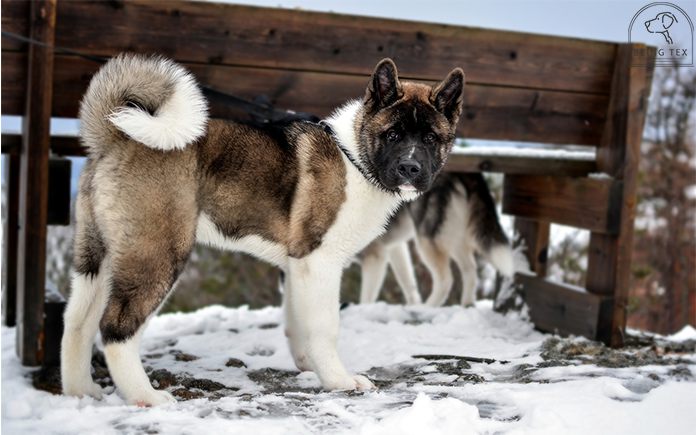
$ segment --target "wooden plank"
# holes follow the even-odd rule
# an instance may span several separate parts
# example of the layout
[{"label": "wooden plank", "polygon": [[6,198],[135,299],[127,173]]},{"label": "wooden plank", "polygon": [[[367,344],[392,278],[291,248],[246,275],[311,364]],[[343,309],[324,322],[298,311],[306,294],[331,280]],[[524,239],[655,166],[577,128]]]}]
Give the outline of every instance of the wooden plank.
[{"label": "wooden plank", "polygon": [[[27,87],[22,146],[20,157],[20,191],[17,296],[17,351],[23,365],[39,365],[43,357],[43,336],[45,281],[46,238],[50,124],[52,91],[53,55],[51,50],[33,44],[29,49]],[[54,44],[56,9],[56,0],[38,0],[30,3],[30,37],[47,44]]]},{"label": "wooden plank", "polygon": [[538,277],[545,277],[547,272],[548,251],[550,231],[550,225],[548,222],[532,220],[519,217],[515,219],[515,230],[520,236],[524,242],[526,247],[525,254],[529,264],[531,271],[535,272]]},{"label": "wooden plank", "polygon": [[503,199],[503,212],[520,217],[557,223],[591,230],[596,232],[614,234],[618,231],[620,216],[622,182],[610,179],[586,178],[577,178],[554,176],[522,175],[506,175],[504,180]]},{"label": "wooden plank", "polygon": [[[50,149],[53,154],[59,156],[86,156],[86,150],[80,143],[78,138],[74,136],[50,136]],[[2,134],[2,154],[15,155],[19,155],[21,148],[21,135],[6,134]]]},{"label": "wooden plank", "polygon": [[[102,2],[60,2],[58,9],[57,43],[61,46],[106,56],[125,51],[163,54],[183,62],[316,71],[344,74],[367,75],[381,58],[391,56],[408,77],[429,80],[441,79],[456,65],[466,70],[468,83],[487,84],[608,94],[616,45],[611,43],[437,24],[304,11],[199,2],[138,0]],[[3,30],[19,32],[23,30],[21,22],[11,20],[13,8],[23,7],[10,0],[3,0]]]},{"label": "wooden plank", "polygon": [[509,174],[526,174],[580,176],[589,174],[596,171],[596,162],[592,160],[586,160],[554,158],[542,158],[508,155],[491,155],[487,156],[483,154],[471,155],[451,153],[444,170],[452,172],[493,172]]},{"label": "wooden plank", "polygon": [[586,292],[581,288],[559,283],[552,282],[527,273],[516,273],[516,282],[520,285],[529,309],[529,314],[532,321],[538,329],[563,335],[580,335],[592,339],[597,339],[599,320],[611,302],[610,298],[603,297]]},{"label": "wooden plank", "polygon": [[[571,175],[578,176],[595,171],[596,166],[594,161],[580,160],[575,159],[571,160],[493,155],[487,157],[480,155],[465,155],[453,153],[449,158],[444,170],[451,172],[496,172],[512,174],[538,174]],[[86,151],[79,142],[78,137],[51,136],[51,152],[56,155],[63,156],[84,156]],[[8,134],[2,134],[2,153],[13,155],[19,152],[20,142],[20,136]]]},{"label": "wooden plank", "polygon": [[50,158],[49,163],[49,181],[47,225],[61,225],[65,226],[70,225],[71,187],[71,161],[68,159],[54,158]]},{"label": "wooden plank", "polygon": [[20,160],[18,155],[11,155],[6,159],[4,172],[6,177],[4,181],[7,189],[6,209],[7,213],[4,230],[5,238],[5,250],[3,253],[3,275],[4,279],[3,300],[3,312],[4,324],[7,326],[15,326],[16,322],[17,292],[17,265],[18,231],[19,187]]},{"label": "wooden plank", "polygon": [[[458,129],[458,135],[462,137],[498,140],[510,140],[551,143],[597,145],[601,136],[607,102],[607,96],[551,91],[543,91],[467,84],[465,92],[465,111]],[[346,101],[363,95],[368,77],[287,70],[187,64],[201,82],[222,91],[249,99],[266,94],[276,106],[311,113],[324,117]],[[71,56],[59,55],[56,59],[54,79],[55,83],[55,95],[52,112],[54,116],[77,117],[80,100],[93,73],[99,68],[100,64]],[[23,106],[22,53],[3,53],[2,96],[2,111],[6,114],[19,114]],[[220,118],[239,118],[243,114],[217,101],[211,101],[211,115]]]},{"label": "wooden plank", "polygon": [[[651,85],[655,53],[653,48],[647,48],[641,44],[624,44],[619,47],[613,78],[612,93],[607,117],[609,121],[605,127],[601,146],[598,150],[598,164],[601,170],[612,175],[621,182],[622,190],[621,194],[619,230],[617,234],[607,236],[593,233],[590,240],[590,249],[588,257],[588,277],[586,285],[589,291],[604,295],[611,294],[613,298],[612,312],[604,320],[599,336],[614,347],[623,345],[626,320],[626,314],[631,277],[631,261],[639,162],[643,127]],[[632,52],[643,49],[648,51],[649,60],[646,66],[632,66]]]}]

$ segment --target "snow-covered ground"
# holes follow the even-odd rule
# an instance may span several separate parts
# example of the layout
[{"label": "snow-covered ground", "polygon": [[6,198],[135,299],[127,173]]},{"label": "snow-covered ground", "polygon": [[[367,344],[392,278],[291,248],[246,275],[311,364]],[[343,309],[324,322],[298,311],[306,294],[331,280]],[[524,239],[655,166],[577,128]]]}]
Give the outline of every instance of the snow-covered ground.
[{"label": "snow-covered ground", "polygon": [[[696,330],[687,328],[674,338],[644,340],[626,351],[617,352],[583,339],[561,339],[535,331],[530,323],[516,314],[501,315],[493,311],[490,301],[482,301],[473,308],[450,307],[435,309],[384,305],[351,306],[341,312],[340,354],[350,370],[368,375],[381,389],[366,393],[322,392],[314,374],[296,372],[283,336],[281,309],[273,307],[257,310],[212,306],[193,313],[161,315],[152,321],[144,337],[142,355],[156,387],[165,387],[183,399],[177,404],[152,408],[127,407],[111,386],[103,400],[59,396],[32,388],[31,370],[20,366],[14,352],[14,329],[2,329],[2,430],[4,434],[97,433],[176,433],[207,434],[230,433],[260,434],[309,433],[421,434],[440,433],[543,433],[556,434],[617,433],[644,434],[693,432],[696,422],[696,354],[693,346]],[[96,364],[95,378],[108,385],[104,368]],[[494,358],[495,362],[477,362],[462,357]]]}]

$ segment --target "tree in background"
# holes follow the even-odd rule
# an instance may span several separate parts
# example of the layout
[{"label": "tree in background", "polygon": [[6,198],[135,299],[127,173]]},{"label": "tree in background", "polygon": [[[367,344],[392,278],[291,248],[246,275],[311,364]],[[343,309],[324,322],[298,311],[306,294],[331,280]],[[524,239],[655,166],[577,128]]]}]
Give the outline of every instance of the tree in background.
[{"label": "tree in background", "polygon": [[691,68],[676,68],[657,68],[644,134],[638,191],[639,201],[634,241],[633,270],[634,283],[629,304],[629,325],[663,333],[672,333],[686,324],[696,325],[696,143],[694,137],[694,111],[696,100],[696,72]]}]

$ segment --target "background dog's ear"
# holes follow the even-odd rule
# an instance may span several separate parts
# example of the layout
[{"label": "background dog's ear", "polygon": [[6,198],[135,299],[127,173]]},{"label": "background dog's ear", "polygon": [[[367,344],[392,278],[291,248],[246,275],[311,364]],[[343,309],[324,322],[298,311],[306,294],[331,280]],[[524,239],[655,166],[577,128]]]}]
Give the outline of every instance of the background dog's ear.
[{"label": "background dog's ear", "polygon": [[444,114],[451,123],[456,123],[462,111],[463,103],[463,89],[465,81],[465,75],[461,68],[456,68],[450,72],[446,79],[432,89],[430,98],[431,102],[437,110]]},{"label": "background dog's ear", "polygon": [[369,82],[364,100],[364,104],[371,110],[376,110],[390,105],[397,101],[403,94],[402,88],[398,78],[397,67],[390,58],[386,58],[378,63]]}]

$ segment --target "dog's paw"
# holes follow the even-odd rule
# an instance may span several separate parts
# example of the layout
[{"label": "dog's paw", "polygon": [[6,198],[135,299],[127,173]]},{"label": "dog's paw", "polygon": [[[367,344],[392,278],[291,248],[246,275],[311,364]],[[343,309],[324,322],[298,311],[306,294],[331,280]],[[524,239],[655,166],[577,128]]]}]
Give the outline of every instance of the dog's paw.
[{"label": "dog's paw", "polygon": [[82,397],[88,396],[97,399],[102,399],[102,389],[100,385],[90,380],[89,381],[67,385],[63,385],[63,394],[71,396]]},{"label": "dog's paw", "polygon": [[323,382],[323,389],[337,391],[351,391],[353,390],[364,391],[376,389],[374,385],[367,377],[360,375],[356,375],[352,376],[348,376],[341,378],[333,379]]},{"label": "dog's paw", "polygon": [[359,391],[363,391],[376,390],[376,386],[365,376],[359,375],[353,375],[353,379],[355,383],[355,389]]},{"label": "dog's paw", "polygon": [[177,402],[174,396],[168,392],[163,390],[157,390],[153,389],[147,392],[141,396],[143,397],[132,398],[128,400],[128,403],[134,405],[141,407],[148,407],[160,405],[164,405]]}]

